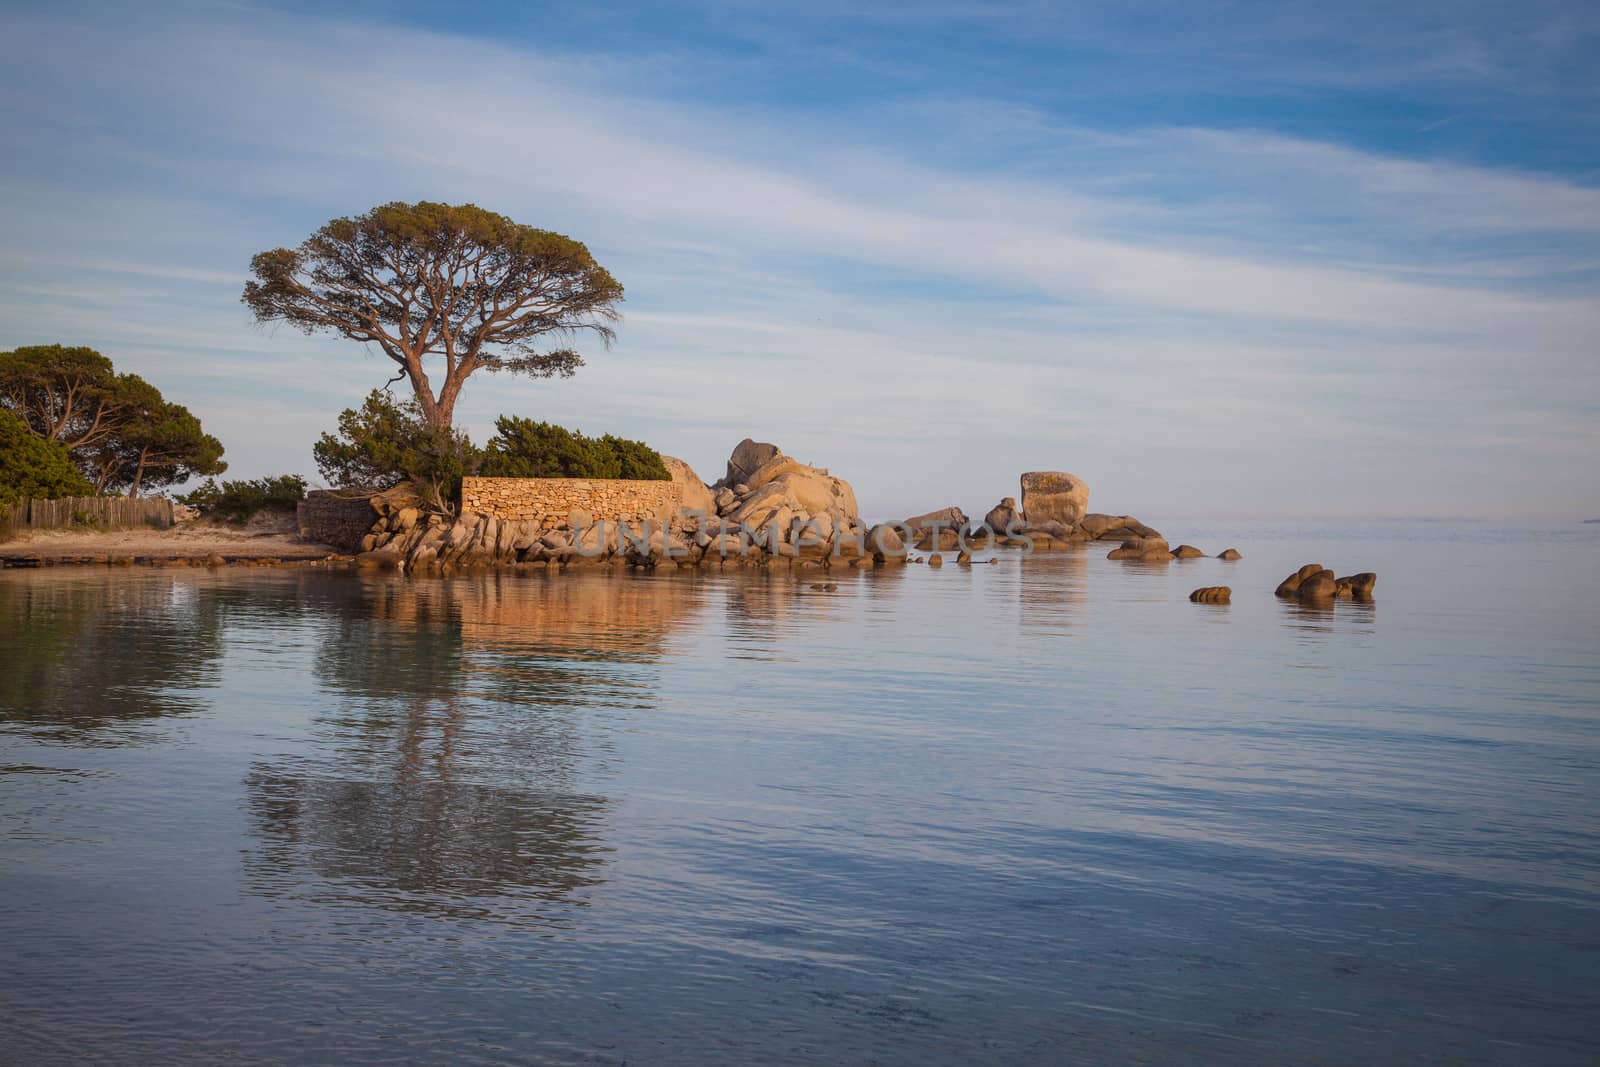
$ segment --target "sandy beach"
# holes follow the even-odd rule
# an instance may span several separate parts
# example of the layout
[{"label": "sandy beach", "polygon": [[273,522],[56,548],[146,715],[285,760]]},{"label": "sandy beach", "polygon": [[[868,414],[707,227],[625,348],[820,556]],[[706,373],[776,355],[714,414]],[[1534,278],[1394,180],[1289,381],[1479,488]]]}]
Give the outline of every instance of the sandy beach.
[{"label": "sandy beach", "polygon": [[336,553],[333,547],[299,538],[292,516],[260,516],[243,526],[203,521],[184,522],[168,529],[140,528],[101,531],[91,530],[51,530],[25,531],[0,544],[0,561],[20,560],[103,562],[131,559],[202,559],[218,555],[228,562],[269,559],[290,560],[317,560]]}]

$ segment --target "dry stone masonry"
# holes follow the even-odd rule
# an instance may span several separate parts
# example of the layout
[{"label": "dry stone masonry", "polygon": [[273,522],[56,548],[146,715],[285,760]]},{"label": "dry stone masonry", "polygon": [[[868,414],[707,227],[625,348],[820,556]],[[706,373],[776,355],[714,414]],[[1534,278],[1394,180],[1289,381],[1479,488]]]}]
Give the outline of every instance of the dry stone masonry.
[{"label": "dry stone masonry", "polygon": [[570,522],[576,515],[584,526],[596,520],[623,521],[636,525],[646,520],[668,521],[681,505],[682,489],[678,481],[611,479],[549,478],[531,479],[470,477],[463,479],[461,506],[462,514],[482,514],[504,521],[536,520],[542,525],[548,520]]}]

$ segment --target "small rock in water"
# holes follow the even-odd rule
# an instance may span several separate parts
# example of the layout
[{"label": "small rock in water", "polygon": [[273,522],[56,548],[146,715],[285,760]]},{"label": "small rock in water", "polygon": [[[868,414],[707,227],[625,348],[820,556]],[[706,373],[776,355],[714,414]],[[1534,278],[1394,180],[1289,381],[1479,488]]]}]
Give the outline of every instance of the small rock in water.
[{"label": "small rock in water", "polygon": [[927,564],[931,567],[942,567],[943,560],[941,555],[937,551],[928,557]]},{"label": "small rock in water", "polygon": [[957,558],[957,563],[961,565],[970,565],[972,561],[972,557],[971,553],[963,550],[958,553]]},{"label": "small rock in water", "polygon": [[1222,560],[1235,561],[1242,558],[1241,554],[1236,549],[1230,548],[1220,553],[1217,558]]},{"label": "small rock in water", "polygon": [[1228,603],[1231,598],[1231,588],[1226,586],[1198,588],[1190,594],[1189,601],[1198,603]]},{"label": "small rock in water", "polygon": [[1187,544],[1182,544],[1172,551],[1172,557],[1180,559],[1201,558],[1205,555],[1202,551],[1195,547]]}]

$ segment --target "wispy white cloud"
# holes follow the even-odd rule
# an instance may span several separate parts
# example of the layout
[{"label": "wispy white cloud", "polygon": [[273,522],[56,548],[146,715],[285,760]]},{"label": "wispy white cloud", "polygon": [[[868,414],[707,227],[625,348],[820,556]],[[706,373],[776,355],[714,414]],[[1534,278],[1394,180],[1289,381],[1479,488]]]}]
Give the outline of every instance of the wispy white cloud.
[{"label": "wispy white cloud", "polygon": [[[1088,476],[1106,508],[1318,511],[1336,463],[1362,473],[1352,512],[1401,511],[1452,450],[1509,487],[1495,509],[1558,511],[1597,483],[1573,448],[1600,399],[1593,362],[1600,318],[1588,272],[1599,257],[1600,191],[1556,177],[1386,155],[1271,133],[1156,126],[1108,133],[984,101],[943,101],[900,111],[910,123],[943,121],[968,150],[873,144],[873,127],[740,106],[671,102],[642,92],[640,72],[561,55],[395,28],[287,21],[255,12],[133,27],[8,14],[8,58],[22,72],[8,91],[41,108],[6,124],[13,143],[48,137],[70,182],[8,162],[2,180],[25,221],[1,237],[0,322],[16,340],[91,339],[148,376],[200,380],[239,438],[234,469],[304,467],[313,432],[385,375],[338,343],[253,328],[234,293],[252,251],[297,240],[322,220],[392,198],[470,200],[585,238],[630,287],[623,342],[567,383],[484,381],[469,387],[462,416],[480,437],[498,410],[528,410],[589,428],[633,431],[713,471],[738,436],[765,435],[856,480],[863,501],[883,515],[953,502],[974,509],[1010,491],[1016,470],[1058,465]],[[69,85],[40,61],[70,41],[85,74]],[[256,403],[271,409],[275,432],[247,431],[238,421]],[[1547,461],[1537,478],[1516,480],[1520,453]],[[1442,500],[1429,504],[1457,513],[1490,505]]]}]

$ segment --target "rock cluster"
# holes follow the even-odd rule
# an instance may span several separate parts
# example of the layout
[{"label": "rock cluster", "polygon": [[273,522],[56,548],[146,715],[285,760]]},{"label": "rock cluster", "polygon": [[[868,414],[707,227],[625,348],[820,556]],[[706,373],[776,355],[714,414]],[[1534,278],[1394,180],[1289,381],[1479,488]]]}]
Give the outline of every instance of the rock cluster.
[{"label": "rock cluster", "polygon": [[710,488],[711,514],[726,526],[764,530],[775,525],[785,543],[801,549],[800,538],[826,546],[850,539],[860,541],[864,533],[853,488],[845,481],[830,475],[826,469],[809,466],[783,454],[776,445],[745,439],[733,450],[724,478]]},{"label": "rock cluster", "polygon": [[[775,559],[856,565],[875,556],[870,537],[860,520],[852,487],[825,470],[801,464],[774,446],[747,440],[734,449],[725,477],[708,487],[684,461],[663,456],[677,492],[678,508],[669,516],[650,521],[618,522],[615,516],[579,511],[518,520],[465,510],[455,520],[425,513],[417,496],[406,486],[371,499],[378,519],[362,542],[356,564],[409,570],[482,566],[625,563],[632,566],[720,564],[729,561],[765,564]],[[904,554],[897,535],[890,529],[880,539],[885,547],[876,555]]]},{"label": "rock cluster", "polygon": [[1275,590],[1275,595],[1284,598],[1296,598],[1303,601],[1312,601],[1345,598],[1360,601],[1370,600],[1377,576],[1370,571],[1336,579],[1334,572],[1318,563],[1308,563],[1287,577]]},{"label": "rock cluster", "polygon": [[[1066,544],[1098,540],[1161,540],[1160,533],[1131,516],[1088,513],[1089,486],[1077,476],[1060,471],[1035,471],[1021,475],[1021,505],[1016,497],[1005,497],[985,515],[984,522],[996,536],[999,545],[1022,545],[1024,536],[1037,549],[1049,550]],[[958,531],[969,522],[959,508],[949,508],[906,520],[906,524],[918,531],[931,520],[938,520]],[[933,546],[931,536],[917,539],[917,548],[956,548],[957,537],[952,533],[941,534],[939,546]]]}]

